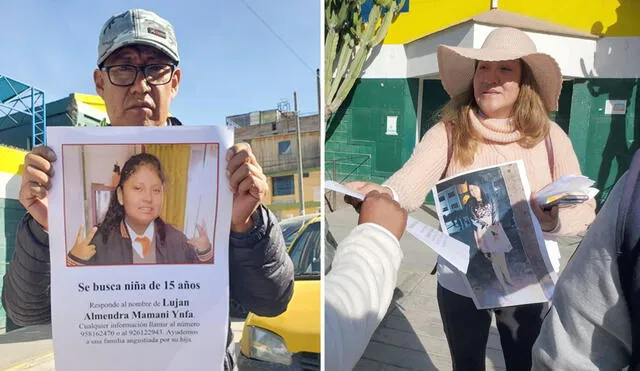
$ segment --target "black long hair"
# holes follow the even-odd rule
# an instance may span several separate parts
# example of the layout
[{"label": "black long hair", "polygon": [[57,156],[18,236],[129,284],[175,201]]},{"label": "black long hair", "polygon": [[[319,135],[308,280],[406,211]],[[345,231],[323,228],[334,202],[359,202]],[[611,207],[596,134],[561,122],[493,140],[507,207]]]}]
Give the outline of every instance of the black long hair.
[{"label": "black long hair", "polygon": [[[112,192],[108,209],[103,220],[98,226],[98,233],[102,234],[103,240],[106,243],[108,236],[112,230],[119,228],[120,224],[123,220],[125,215],[124,206],[119,203],[117,197],[117,189],[123,190],[123,186],[126,181],[142,166],[148,165],[154,170],[164,185],[166,179],[160,161],[156,156],[148,153],[141,153],[133,156],[128,159],[123,166],[121,172],[120,180],[117,186]],[[157,227],[157,231],[161,239],[164,239],[164,223],[160,218],[156,218],[155,222]]]},{"label": "black long hair", "polygon": [[[474,179],[472,180],[468,180],[468,190],[470,198],[466,205],[470,215],[475,221],[480,221],[488,215],[491,215],[492,222],[495,218],[495,206],[491,199],[489,199],[487,194],[484,190],[482,184],[479,180]],[[481,196],[481,200],[476,199],[472,194],[471,196],[470,187],[473,185],[477,186],[480,190]]]}]

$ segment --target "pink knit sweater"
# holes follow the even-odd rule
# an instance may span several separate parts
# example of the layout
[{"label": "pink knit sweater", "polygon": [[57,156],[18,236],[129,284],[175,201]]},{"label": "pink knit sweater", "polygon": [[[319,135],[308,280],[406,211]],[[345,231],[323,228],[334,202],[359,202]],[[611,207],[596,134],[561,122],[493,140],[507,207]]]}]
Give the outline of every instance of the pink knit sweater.
[{"label": "pink knit sweater", "polygon": [[[535,192],[552,182],[545,143],[542,141],[532,148],[523,148],[517,142],[522,136],[507,119],[480,119],[471,111],[470,116],[474,129],[486,140],[477,146],[477,150],[473,163],[468,166],[463,166],[456,161],[455,156],[450,163],[445,176],[449,177],[467,171],[517,160],[523,160],[532,192]],[[384,183],[395,191],[402,207],[409,211],[417,209],[423,202],[426,195],[439,179],[446,165],[448,144],[446,130],[443,123],[438,123],[428,131],[416,147],[410,159],[391,177]],[[556,178],[566,174],[582,174],[570,139],[556,123],[551,123],[550,135],[553,146]],[[560,224],[553,232],[559,235],[574,235],[584,230],[595,218],[595,200],[580,205],[561,208],[559,214]]]}]

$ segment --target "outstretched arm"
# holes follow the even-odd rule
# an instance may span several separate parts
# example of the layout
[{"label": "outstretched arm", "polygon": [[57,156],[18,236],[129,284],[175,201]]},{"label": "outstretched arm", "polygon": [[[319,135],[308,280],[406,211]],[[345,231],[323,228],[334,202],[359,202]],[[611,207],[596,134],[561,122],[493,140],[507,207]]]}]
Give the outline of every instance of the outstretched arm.
[{"label": "outstretched arm", "polygon": [[391,302],[396,283],[398,271],[403,255],[398,241],[406,226],[407,214],[391,197],[377,192],[370,192],[363,202],[358,226],[337,247],[331,270],[325,277],[325,366],[327,370],[351,370],[361,357],[374,332],[384,317]]}]

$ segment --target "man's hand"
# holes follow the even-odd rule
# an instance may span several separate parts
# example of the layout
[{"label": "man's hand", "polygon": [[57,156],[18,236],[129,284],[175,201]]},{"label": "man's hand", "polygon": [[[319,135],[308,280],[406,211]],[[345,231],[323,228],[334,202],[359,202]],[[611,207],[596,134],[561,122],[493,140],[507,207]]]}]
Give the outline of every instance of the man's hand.
[{"label": "man's hand", "polygon": [[226,158],[228,162],[227,169],[227,174],[231,190],[233,193],[233,205],[231,225],[231,231],[243,233],[249,231],[253,226],[252,216],[264,198],[269,189],[266,176],[264,175],[261,167],[254,155],[249,144],[245,143],[237,143],[227,151]]},{"label": "man's hand", "polygon": [[19,194],[19,201],[37,222],[46,230],[48,230],[48,191],[51,186],[51,178],[54,174],[54,170],[52,164],[57,158],[52,149],[43,145],[35,148],[25,156],[24,167]]},{"label": "man's hand", "polygon": [[97,227],[92,228],[89,233],[85,238],[84,233],[84,226],[81,226],[79,230],[76,238],[76,242],[70,252],[74,257],[81,259],[86,261],[92,258],[96,253],[96,246],[90,243],[94,237],[94,236],[97,231]]},{"label": "man's hand", "polygon": [[539,204],[534,200],[536,200],[535,193],[531,198],[530,204],[532,209],[540,224],[543,231],[548,232],[554,230],[558,226],[559,220],[558,213],[559,215],[559,210],[558,206],[554,206],[549,210],[543,210]]},{"label": "man's hand", "polygon": [[389,194],[385,193],[380,193],[374,190],[367,193],[367,195],[361,205],[360,214],[358,223],[361,224],[369,222],[377,224],[388,230],[395,235],[399,241],[406,227],[408,214],[397,202],[393,200]]},{"label": "man's hand", "polygon": [[[373,191],[377,191],[379,193],[389,195],[392,199],[393,195],[389,188],[387,188],[375,183],[362,181],[356,181],[343,184],[345,186],[361,194],[366,196],[369,192]],[[344,197],[344,201],[354,207],[356,211],[360,212],[360,208],[363,201],[353,197],[346,195]]]}]

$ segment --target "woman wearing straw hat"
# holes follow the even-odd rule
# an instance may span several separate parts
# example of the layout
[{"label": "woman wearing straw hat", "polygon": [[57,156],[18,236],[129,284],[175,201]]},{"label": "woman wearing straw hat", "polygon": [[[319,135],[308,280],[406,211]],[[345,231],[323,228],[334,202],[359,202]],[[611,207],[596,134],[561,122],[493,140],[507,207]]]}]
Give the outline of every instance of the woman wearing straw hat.
[{"label": "woman wearing straw hat", "polygon": [[[548,119],[549,111],[557,110],[562,81],[560,68],[552,56],[537,52],[535,44],[524,32],[513,28],[499,28],[490,33],[480,49],[453,47],[440,45],[437,50],[439,69],[443,86],[451,98],[442,111],[441,121],[429,130],[416,147],[411,157],[383,186],[364,182],[354,182],[347,185],[363,193],[375,190],[390,193],[407,211],[413,211],[421,205],[427,193],[439,179],[475,169],[515,160],[523,160],[531,189],[535,192],[564,174],[581,174],[578,161],[569,138],[557,124]],[[443,259],[438,257],[437,273],[438,283],[437,294],[440,311],[455,370],[484,370],[486,345],[493,311],[495,313],[507,370],[528,370],[531,366],[531,349],[539,331],[546,303],[533,304],[498,309],[494,311],[476,309],[459,271]],[[595,218],[594,201],[571,207],[544,211],[532,200],[532,207],[544,231],[556,235],[572,235],[583,231]]]}]

